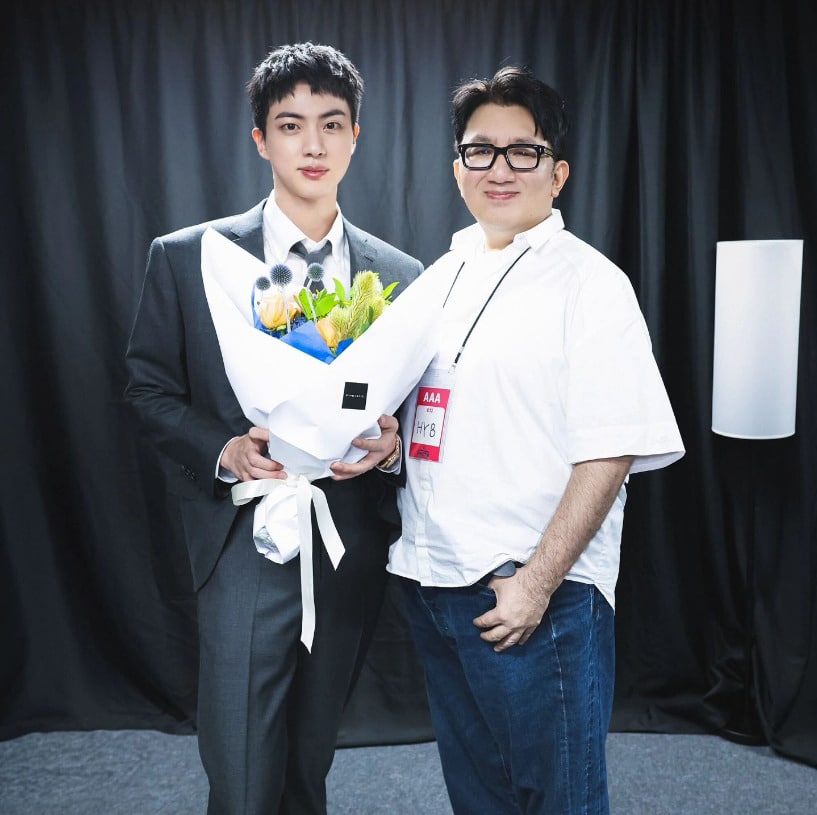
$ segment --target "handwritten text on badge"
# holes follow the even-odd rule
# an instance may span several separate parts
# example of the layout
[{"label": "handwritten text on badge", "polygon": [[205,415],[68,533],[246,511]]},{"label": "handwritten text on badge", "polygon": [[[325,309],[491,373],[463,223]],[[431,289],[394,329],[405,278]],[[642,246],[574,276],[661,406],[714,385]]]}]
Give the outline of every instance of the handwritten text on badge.
[{"label": "handwritten text on badge", "polygon": [[424,387],[420,386],[418,394],[409,452],[410,457],[428,461],[439,462],[445,416],[451,389],[444,388]]}]

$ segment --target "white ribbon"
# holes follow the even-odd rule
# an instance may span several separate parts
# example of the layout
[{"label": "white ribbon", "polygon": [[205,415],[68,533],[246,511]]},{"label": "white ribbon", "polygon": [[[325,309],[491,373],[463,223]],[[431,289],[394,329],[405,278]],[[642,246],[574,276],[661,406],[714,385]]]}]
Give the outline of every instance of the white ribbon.
[{"label": "white ribbon", "polygon": [[325,493],[302,475],[291,475],[284,479],[263,479],[237,483],[231,490],[233,503],[239,507],[258,497],[263,498],[255,508],[254,525],[254,541],[258,552],[276,563],[286,563],[300,552],[300,568],[302,607],[301,640],[310,653],[315,633],[315,604],[312,556],[313,552],[312,537],[311,506],[314,505],[319,531],[332,565],[336,570],[345,550],[331,515]]}]

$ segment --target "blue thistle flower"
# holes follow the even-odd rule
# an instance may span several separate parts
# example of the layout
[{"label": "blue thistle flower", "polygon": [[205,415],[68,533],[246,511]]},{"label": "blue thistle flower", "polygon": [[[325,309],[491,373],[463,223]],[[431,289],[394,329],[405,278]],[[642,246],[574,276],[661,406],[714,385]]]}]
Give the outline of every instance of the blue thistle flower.
[{"label": "blue thistle flower", "polygon": [[260,291],[264,291],[268,290],[271,286],[271,282],[269,278],[261,276],[255,280],[255,288]]},{"label": "blue thistle flower", "polygon": [[283,264],[277,264],[272,266],[269,272],[270,279],[275,286],[279,288],[283,288],[290,284],[293,278],[293,274],[290,268]]},{"label": "blue thistle flower", "polygon": [[321,264],[317,263],[312,263],[307,266],[306,274],[310,282],[319,282],[324,276],[324,270]]}]

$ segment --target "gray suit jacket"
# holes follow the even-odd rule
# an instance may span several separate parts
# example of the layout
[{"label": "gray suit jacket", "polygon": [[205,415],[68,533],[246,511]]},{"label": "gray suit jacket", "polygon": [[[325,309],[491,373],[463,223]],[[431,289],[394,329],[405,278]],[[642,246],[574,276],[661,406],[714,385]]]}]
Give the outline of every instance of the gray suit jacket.
[{"label": "gray suit jacket", "polygon": [[[129,379],[125,395],[136,411],[149,438],[167,464],[168,489],[180,499],[181,514],[195,586],[200,588],[211,572],[238,513],[225,486],[216,479],[215,465],[227,440],[247,432],[251,424],[243,414],[227,378],[201,279],[201,236],[210,226],[255,256],[263,260],[262,212],[265,200],[246,213],[189,227],[155,239],[151,244],[143,288],[126,355]],[[399,280],[395,297],[422,271],[422,263],[345,221],[346,236],[349,242],[352,274],[365,268],[379,272],[384,285]],[[394,491],[372,472],[358,478],[329,485],[332,489],[370,490],[372,502],[392,501],[394,495],[384,496],[382,491]],[[354,518],[344,519],[342,506],[339,517],[332,511],[341,536],[354,535],[357,525]]]}]

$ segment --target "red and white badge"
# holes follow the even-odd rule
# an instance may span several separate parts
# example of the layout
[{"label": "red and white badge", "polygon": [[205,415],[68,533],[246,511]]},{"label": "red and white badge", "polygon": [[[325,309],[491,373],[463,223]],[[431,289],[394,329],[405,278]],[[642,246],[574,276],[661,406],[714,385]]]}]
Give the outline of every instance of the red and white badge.
[{"label": "red and white badge", "polygon": [[409,454],[410,458],[433,462],[439,462],[441,458],[441,451],[446,415],[451,389],[447,388],[421,385],[418,390]]}]

